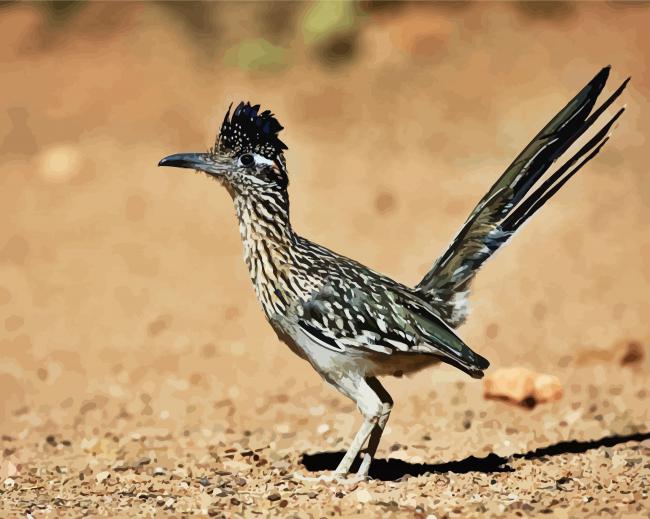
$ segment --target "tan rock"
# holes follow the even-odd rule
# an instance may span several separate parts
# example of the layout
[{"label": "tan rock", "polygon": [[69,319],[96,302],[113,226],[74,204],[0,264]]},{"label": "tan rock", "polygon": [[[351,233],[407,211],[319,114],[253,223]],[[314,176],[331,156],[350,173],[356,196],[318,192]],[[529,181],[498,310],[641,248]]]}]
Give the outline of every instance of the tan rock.
[{"label": "tan rock", "polygon": [[484,393],[485,398],[503,399],[514,403],[532,406],[536,404],[558,400],[563,394],[562,384],[558,378],[552,375],[536,373],[523,367],[499,368],[485,378]]},{"label": "tan rock", "polygon": [[531,371],[525,368],[519,367],[497,369],[486,377],[484,384],[484,397],[489,398],[505,399],[518,403],[522,403],[533,395],[535,379],[535,374]]},{"label": "tan rock", "polygon": [[110,472],[106,471],[102,471],[98,473],[97,473],[95,477],[97,483],[102,483],[106,481],[111,476]]},{"label": "tan rock", "polygon": [[561,382],[556,376],[545,374],[535,375],[533,395],[534,400],[538,403],[550,402],[552,401],[559,400],[563,394],[563,388]]}]

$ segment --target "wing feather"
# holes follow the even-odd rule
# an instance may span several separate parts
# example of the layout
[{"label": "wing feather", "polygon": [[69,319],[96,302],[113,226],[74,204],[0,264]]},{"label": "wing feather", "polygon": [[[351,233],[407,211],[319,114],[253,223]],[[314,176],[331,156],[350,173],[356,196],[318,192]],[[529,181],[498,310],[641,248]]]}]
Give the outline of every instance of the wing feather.
[{"label": "wing feather", "polygon": [[[328,283],[301,305],[297,317],[298,327],[316,343],[332,351],[354,354],[373,353],[384,355],[407,354],[430,354],[459,367],[473,376],[482,376],[482,371],[488,367],[488,361],[470,349],[436,313],[434,309],[424,300],[405,289],[390,286],[361,288],[339,279]],[[350,308],[346,315],[353,318],[341,319],[339,307]],[[341,326],[330,326],[338,320]]]}]

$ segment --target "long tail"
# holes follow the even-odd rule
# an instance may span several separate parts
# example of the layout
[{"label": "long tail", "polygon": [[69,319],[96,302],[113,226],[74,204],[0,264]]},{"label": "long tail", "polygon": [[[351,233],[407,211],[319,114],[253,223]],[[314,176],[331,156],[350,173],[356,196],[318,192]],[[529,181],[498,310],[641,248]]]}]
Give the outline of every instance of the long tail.
[{"label": "long tail", "polygon": [[605,86],[610,70],[609,66],[602,69],[542,130],[524,149],[476,206],[459,232],[446,251],[435,263],[416,288],[440,313],[451,326],[460,326],[467,318],[467,297],[470,285],[476,273],[487,259],[529,218],[590,160],[598,153],[609,138],[609,131],[624,111],[623,107],[582,147],[529,195],[530,190],[560,156],[583,135],[613,102],[620,96],[630,78],[626,79],[616,91],[599,107],[593,110],[599,95]]}]

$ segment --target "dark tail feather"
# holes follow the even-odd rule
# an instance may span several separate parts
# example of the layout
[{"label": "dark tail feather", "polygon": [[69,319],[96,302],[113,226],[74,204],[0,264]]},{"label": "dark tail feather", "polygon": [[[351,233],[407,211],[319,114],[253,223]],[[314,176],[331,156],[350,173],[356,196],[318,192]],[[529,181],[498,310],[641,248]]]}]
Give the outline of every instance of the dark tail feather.
[{"label": "dark tail feather", "polygon": [[[549,139],[548,143],[531,159],[529,165],[519,181],[515,181],[512,187],[515,192],[504,212],[507,213],[513,206],[517,205],[533,186],[544,174],[553,163],[589,129],[603,113],[621,94],[631,78],[626,79],[612,95],[604,101],[602,105],[589,115],[594,106],[598,96],[604,87],[610,68],[606,66],[574,99],[564,110],[570,109],[571,105],[583,96],[587,96],[581,107],[559,126],[554,125],[552,121],[535,139]],[[621,115],[623,108],[608,124],[608,130],[616,119]],[[512,165],[518,164],[519,156]]]},{"label": "dark tail feather", "polygon": [[592,114],[591,112],[608,79],[610,67],[606,66],[536,135],[535,137],[517,157],[478,204],[477,209],[481,207],[499,191],[506,187],[512,189],[513,193],[507,204],[502,209],[502,216],[518,203],[544,173],[597,119],[621,94],[628,82],[629,78],[597,109]]},{"label": "dark tail feather", "polygon": [[597,154],[608,139],[609,131],[625,109],[619,110],[592,138],[530,194],[531,190],[553,165],[598,119],[619,97],[631,78],[626,79],[601,105],[595,108],[597,100],[605,86],[610,70],[609,66],[602,69],[537,135],[523,150],[479,202],[444,254],[438,259],[416,288],[437,309],[439,314],[452,326],[460,326],[467,316],[466,297],[471,283],[476,273],[488,258],[506,242],[516,230],[556,193],[563,185]]},{"label": "dark tail feather", "polygon": [[[542,206],[574,175],[588,162],[597,155],[609,138],[608,134],[612,126],[626,109],[622,107],[603,128],[595,135],[576,153],[543,183],[515,209],[511,212],[501,225],[501,230],[508,232],[514,232],[519,227]],[[578,165],[566,173],[572,166],[582,158],[585,154],[589,154]]]}]

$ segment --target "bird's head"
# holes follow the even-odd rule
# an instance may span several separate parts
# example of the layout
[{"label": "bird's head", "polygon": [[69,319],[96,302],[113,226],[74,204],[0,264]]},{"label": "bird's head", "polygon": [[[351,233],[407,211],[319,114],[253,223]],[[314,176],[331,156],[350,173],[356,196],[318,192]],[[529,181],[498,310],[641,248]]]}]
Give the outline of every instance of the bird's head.
[{"label": "bird's head", "polygon": [[229,107],[214,145],[207,153],[181,153],[168,156],[159,161],[159,166],[169,166],[193,169],[210,175],[225,185],[232,195],[245,195],[255,191],[285,190],[288,184],[288,179],[283,152],[288,147],[278,138],[278,134],[283,128],[269,110],[259,113],[259,105],[252,106],[248,103],[240,102],[232,114]]}]

